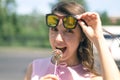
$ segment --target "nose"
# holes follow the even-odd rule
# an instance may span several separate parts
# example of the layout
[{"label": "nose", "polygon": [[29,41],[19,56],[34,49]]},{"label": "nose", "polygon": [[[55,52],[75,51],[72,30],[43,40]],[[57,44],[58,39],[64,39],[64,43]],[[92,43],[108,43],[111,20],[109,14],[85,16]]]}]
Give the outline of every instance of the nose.
[{"label": "nose", "polygon": [[63,27],[64,29],[62,20],[61,18],[58,24],[58,32],[56,37],[56,41],[60,46],[61,44],[64,40],[64,36],[62,28],[63,30]]},{"label": "nose", "polygon": [[58,33],[56,37],[56,41],[59,42],[63,42],[63,40],[64,42],[63,37],[61,33]]}]

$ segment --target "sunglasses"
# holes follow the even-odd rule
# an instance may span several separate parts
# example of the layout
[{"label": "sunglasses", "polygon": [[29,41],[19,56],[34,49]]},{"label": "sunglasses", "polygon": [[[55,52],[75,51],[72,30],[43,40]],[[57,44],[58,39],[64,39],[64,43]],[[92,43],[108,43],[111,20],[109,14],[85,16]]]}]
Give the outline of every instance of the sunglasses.
[{"label": "sunglasses", "polygon": [[76,26],[78,21],[75,17],[71,15],[65,16],[60,16],[53,14],[47,14],[46,17],[46,23],[48,27],[49,27],[55,28],[59,23],[60,19],[62,19],[64,28],[69,29],[74,29]]}]

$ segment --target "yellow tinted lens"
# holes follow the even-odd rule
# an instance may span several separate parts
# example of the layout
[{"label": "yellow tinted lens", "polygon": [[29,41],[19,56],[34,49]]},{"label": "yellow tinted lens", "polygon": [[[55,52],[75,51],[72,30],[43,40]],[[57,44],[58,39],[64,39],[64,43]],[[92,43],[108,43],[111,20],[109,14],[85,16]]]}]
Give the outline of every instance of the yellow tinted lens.
[{"label": "yellow tinted lens", "polygon": [[49,15],[47,18],[47,22],[48,26],[53,27],[57,26],[58,22],[59,21],[57,16],[53,15]]},{"label": "yellow tinted lens", "polygon": [[73,17],[71,16],[67,16],[69,17],[65,17],[63,21],[64,23],[65,28],[71,29],[75,28],[77,20]]}]

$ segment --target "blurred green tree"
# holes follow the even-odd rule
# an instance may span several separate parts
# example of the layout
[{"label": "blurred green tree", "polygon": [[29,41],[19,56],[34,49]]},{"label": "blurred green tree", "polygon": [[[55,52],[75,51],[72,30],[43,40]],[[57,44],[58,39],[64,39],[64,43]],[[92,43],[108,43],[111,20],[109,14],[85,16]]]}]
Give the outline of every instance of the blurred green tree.
[{"label": "blurred green tree", "polygon": [[120,19],[118,19],[116,23],[116,25],[120,25]]},{"label": "blurred green tree", "polygon": [[[50,47],[49,45],[48,28],[46,25],[45,20],[45,14],[41,13],[38,13],[37,10],[32,10],[34,11],[30,14],[23,15],[21,14],[16,14],[16,6],[17,6],[15,1],[17,0],[0,0],[0,45],[20,45],[25,46],[42,47]],[[58,2],[61,1],[75,1],[81,4],[85,7],[86,11],[90,10],[89,9],[85,0],[57,0],[53,3],[49,3],[51,8],[52,7]],[[103,25],[107,25],[111,24],[111,20],[110,22],[109,17],[107,13],[108,12],[102,12],[104,13],[100,13],[101,18]],[[119,21],[115,24],[120,24],[120,21]]]},{"label": "blurred green tree", "polygon": [[112,24],[107,13],[108,12],[102,12],[101,14],[100,12],[101,20],[103,25],[111,25]]},{"label": "blurred green tree", "polygon": [[16,17],[15,8],[16,4],[15,6],[15,0],[0,0],[0,40],[7,41],[5,42],[10,42],[11,44],[11,42],[15,36],[16,33],[15,32],[17,28],[17,21]]}]

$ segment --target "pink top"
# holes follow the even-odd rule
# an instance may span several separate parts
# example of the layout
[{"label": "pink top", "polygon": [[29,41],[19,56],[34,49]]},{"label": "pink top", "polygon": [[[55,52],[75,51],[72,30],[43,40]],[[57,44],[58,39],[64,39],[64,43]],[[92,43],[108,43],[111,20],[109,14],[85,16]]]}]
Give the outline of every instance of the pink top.
[{"label": "pink top", "polygon": [[[90,80],[90,73],[80,64],[76,66],[69,67],[66,65],[60,65],[62,64],[58,65],[56,70],[56,74],[59,78],[59,80]],[[31,80],[40,80],[40,76],[41,77],[48,74],[53,74],[54,72],[55,65],[51,62],[51,58],[43,58],[45,59],[40,59],[34,60],[32,64],[33,66],[33,71]]]}]

